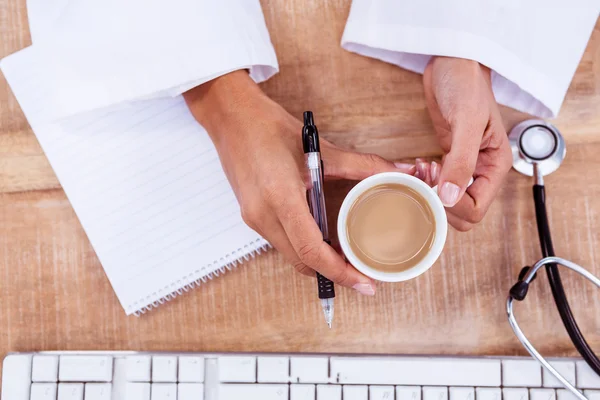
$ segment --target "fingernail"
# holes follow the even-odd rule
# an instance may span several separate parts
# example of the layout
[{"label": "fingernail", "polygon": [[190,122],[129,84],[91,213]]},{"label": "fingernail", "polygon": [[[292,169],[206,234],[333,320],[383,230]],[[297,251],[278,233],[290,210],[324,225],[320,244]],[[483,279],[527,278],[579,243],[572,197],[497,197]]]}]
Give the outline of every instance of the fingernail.
[{"label": "fingernail", "polygon": [[437,179],[439,166],[435,161],[432,161],[431,166],[431,177],[433,182],[435,183]]},{"label": "fingernail", "polygon": [[396,168],[403,169],[409,169],[415,166],[413,165],[415,164],[403,163],[399,162],[395,162],[394,164]]},{"label": "fingernail", "polygon": [[441,187],[439,194],[440,199],[445,207],[452,207],[456,204],[460,191],[460,187],[452,182],[445,182]]},{"label": "fingernail", "polygon": [[374,296],[375,292],[371,284],[367,283],[358,283],[353,286],[353,290],[354,289],[363,295],[370,296]]},{"label": "fingernail", "polygon": [[426,168],[427,168],[427,164],[424,162],[418,162],[416,168],[416,172],[415,177],[419,178],[420,179],[425,179],[427,173]]}]

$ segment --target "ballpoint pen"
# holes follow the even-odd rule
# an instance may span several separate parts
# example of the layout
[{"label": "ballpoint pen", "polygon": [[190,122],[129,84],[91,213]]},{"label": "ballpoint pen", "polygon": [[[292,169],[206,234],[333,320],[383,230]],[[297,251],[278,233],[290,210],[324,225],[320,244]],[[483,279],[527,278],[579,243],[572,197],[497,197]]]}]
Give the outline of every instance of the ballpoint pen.
[{"label": "ballpoint pen", "polygon": [[[330,245],[323,186],[324,182],[323,167],[323,163],[321,159],[319,141],[317,128],[314,124],[313,115],[312,111],[304,111],[304,124],[302,132],[303,149],[304,149],[306,163],[310,176],[310,187],[307,192],[307,198],[311,214],[315,220],[323,236],[324,241]],[[332,281],[317,272],[318,293],[319,297],[327,324],[331,329],[334,313],[334,300],[335,294],[334,285]]]}]

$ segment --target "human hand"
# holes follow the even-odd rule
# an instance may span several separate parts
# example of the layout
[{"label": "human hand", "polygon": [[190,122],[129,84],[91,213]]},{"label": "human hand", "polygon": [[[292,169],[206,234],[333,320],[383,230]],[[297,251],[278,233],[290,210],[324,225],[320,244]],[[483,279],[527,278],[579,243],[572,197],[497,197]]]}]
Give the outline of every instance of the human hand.
[{"label": "human hand", "polygon": [[[244,71],[237,71],[202,85],[185,94],[185,98],[194,116],[208,131],[218,152],[223,168],[240,204],[244,221],[253,229],[270,242],[302,274],[314,276],[315,270],[339,285],[353,288],[363,294],[374,295],[373,282],[350,265],[331,247],[324,242],[322,235],[309,210],[306,198],[308,178],[302,146],[301,135],[302,123],[265,95]],[[375,155],[354,153],[340,149],[325,140],[320,140],[325,178],[363,179],[375,173],[393,171],[414,173],[416,167],[404,164],[395,164]]]},{"label": "human hand", "polygon": [[[426,67],[423,78],[427,106],[441,147],[444,153],[442,166],[434,162],[429,165],[421,160],[417,160],[417,176],[424,180],[438,185],[440,199],[447,208],[448,222],[458,230],[466,231],[472,228],[473,224],[480,222],[497,194],[506,175],[512,164],[512,155],[504,126],[491,87],[490,70],[471,60],[443,57],[434,57]],[[474,183],[467,189],[470,178],[474,177]]]}]

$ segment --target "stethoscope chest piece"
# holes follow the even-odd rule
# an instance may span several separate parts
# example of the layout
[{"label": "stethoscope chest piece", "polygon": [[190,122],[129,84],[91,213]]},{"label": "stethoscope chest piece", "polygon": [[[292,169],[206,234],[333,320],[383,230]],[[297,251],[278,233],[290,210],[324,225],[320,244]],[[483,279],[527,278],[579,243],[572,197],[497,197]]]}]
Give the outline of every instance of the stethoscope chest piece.
[{"label": "stethoscope chest piece", "polygon": [[556,127],[542,120],[527,120],[520,123],[513,128],[508,137],[512,152],[514,169],[523,174],[529,176],[534,176],[534,164],[536,164],[542,177],[556,171],[566,156],[566,149],[564,139]]}]

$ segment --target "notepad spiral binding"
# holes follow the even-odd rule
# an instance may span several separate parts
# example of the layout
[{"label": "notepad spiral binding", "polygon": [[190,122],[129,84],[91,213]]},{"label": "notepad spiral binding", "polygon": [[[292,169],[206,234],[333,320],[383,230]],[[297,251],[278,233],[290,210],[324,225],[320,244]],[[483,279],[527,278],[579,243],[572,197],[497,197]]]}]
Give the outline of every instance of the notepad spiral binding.
[{"label": "notepad spiral binding", "polygon": [[[172,291],[157,300],[150,302],[150,299],[154,296],[149,296],[134,303],[130,308],[135,309],[137,304],[148,304],[137,309],[133,314],[138,317],[156,308],[162,304],[168,302],[185,293],[200,286],[201,284],[221,275],[243,263],[270,249],[271,245],[263,239],[259,238],[242,247],[203,267],[188,276],[173,282],[165,286],[164,290],[168,292],[172,286],[180,286],[180,288]],[[201,275],[203,271],[216,264],[223,264],[225,261],[225,265],[206,275]],[[181,286],[184,281],[188,282]],[[198,276],[197,278],[193,277],[190,276]]]}]

